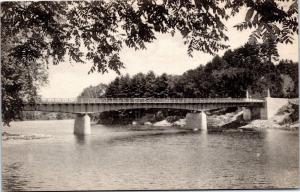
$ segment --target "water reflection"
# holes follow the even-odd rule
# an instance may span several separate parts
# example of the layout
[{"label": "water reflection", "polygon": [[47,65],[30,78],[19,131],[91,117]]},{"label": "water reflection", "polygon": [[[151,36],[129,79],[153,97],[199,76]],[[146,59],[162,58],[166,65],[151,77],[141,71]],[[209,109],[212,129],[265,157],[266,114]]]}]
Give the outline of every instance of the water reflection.
[{"label": "water reflection", "polygon": [[118,142],[124,142],[124,143],[128,142],[132,142],[136,140],[143,140],[156,139],[168,137],[175,137],[192,134],[196,134],[195,132],[186,130],[178,131],[178,130],[176,131],[156,131],[154,132],[140,131],[139,130],[137,134],[134,134],[122,135],[110,138],[107,142],[108,144],[112,144]]},{"label": "water reflection", "polygon": [[28,176],[24,175],[23,175],[21,170],[23,165],[22,163],[13,163],[13,164],[6,166],[3,169],[2,175],[3,179],[2,178],[3,189],[6,191],[22,191],[26,189],[29,182],[29,180]]},{"label": "water reflection", "polygon": [[74,135],[76,143],[80,145],[84,145],[89,144],[91,137],[90,139],[90,135],[84,135],[86,136],[82,135]]},{"label": "water reflection", "polygon": [[[298,141],[299,136],[298,132],[281,131],[268,130],[266,133],[266,142],[264,142],[265,155],[268,160],[268,164],[265,165],[266,169],[274,169],[273,175],[267,172],[268,178],[275,182],[284,186],[286,182],[290,182],[290,180],[299,186],[299,164],[294,162],[299,162],[299,139]],[[292,174],[295,177],[291,177]],[[283,188],[285,187],[280,187]]]}]

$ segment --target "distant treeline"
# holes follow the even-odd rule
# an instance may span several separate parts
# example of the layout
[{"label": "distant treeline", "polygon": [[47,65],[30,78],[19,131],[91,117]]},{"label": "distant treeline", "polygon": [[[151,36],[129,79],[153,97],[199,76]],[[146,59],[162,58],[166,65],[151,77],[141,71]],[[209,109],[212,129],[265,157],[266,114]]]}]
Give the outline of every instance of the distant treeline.
[{"label": "distant treeline", "polygon": [[298,63],[288,60],[281,60],[276,65],[265,56],[261,52],[260,44],[247,44],[237,49],[226,51],[223,57],[216,56],[209,62],[205,65],[201,65],[194,69],[188,71],[181,75],[170,75],[164,74],[157,76],[151,71],[146,74],[139,73],[131,77],[128,74],[118,77],[108,85],[100,84],[97,86],[91,86],[83,90],[80,97],[93,97],[98,98],[102,97],[123,98],[145,98],[149,97],[160,98],[180,98],[184,97],[189,98],[226,97],[238,98],[239,97],[245,97],[247,88],[253,97],[265,97],[267,89],[269,87],[272,97],[286,97],[291,98],[298,97]]},{"label": "distant treeline", "polygon": [[21,113],[20,120],[59,120],[68,119],[72,119],[76,116],[74,114],[66,113],[52,112],[48,112],[30,111],[25,111]]},{"label": "distant treeline", "polygon": [[[181,75],[166,75],[168,74],[157,75],[151,71],[146,74],[139,73],[131,77],[128,74],[118,77],[107,85],[101,84],[84,89],[79,97],[88,97],[99,98],[103,97],[122,98],[146,98],[150,97],[159,98],[189,98],[228,97],[237,98],[246,96],[246,89],[253,98],[265,97],[267,89],[269,87],[272,97],[284,97],[293,98],[298,97],[298,63],[288,60],[284,60],[278,61],[278,55],[276,45],[271,41],[267,41],[261,44],[257,43],[247,44],[234,50],[227,50],[222,57],[216,56],[209,62],[205,65],[199,65],[196,69],[190,70]],[[128,110],[117,112],[105,112],[100,115],[100,120],[113,123],[118,122],[129,122],[137,118],[137,114],[136,110]],[[139,117],[144,115],[149,112],[145,110],[139,110]],[[172,115],[176,114],[173,110]]]}]

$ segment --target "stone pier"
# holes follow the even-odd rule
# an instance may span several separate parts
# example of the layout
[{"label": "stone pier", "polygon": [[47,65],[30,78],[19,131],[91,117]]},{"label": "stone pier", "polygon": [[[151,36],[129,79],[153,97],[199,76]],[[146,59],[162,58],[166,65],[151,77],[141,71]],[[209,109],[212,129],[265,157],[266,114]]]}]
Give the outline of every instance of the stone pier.
[{"label": "stone pier", "polygon": [[252,119],[251,110],[250,108],[243,107],[243,119],[247,121],[248,121]]},{"label": "stone pier", "polygon": [[186,116],[186,127],[193,129],[207,130],[207,117],[204,111],[199,112],[201,113],[188,113]]},{"label": "stone pier", "polygon": [[86,135],[91,134],[91,131],[90,118],[88,114],[77,114],[74,125],[74,134],[77,135]]},{"label": "stone pier", "polygon": [[250,108],[245,107],[241,108],[243,109],[243,119],[247,121],[253,120],[256,119],[261,119],[261,112],[262,108],[258,107],[252,107]]}]

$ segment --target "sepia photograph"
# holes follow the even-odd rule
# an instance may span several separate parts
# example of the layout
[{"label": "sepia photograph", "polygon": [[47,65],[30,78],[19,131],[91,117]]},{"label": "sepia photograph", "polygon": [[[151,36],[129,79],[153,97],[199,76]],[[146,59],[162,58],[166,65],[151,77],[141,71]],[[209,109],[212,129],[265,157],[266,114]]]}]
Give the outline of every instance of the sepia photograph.
[{"label": "sepia photograph", "polygon": [[88,0],[82,1],[0,1],[1,31],[1,110],[2,132],[1,137],[2,191],[87,191],[110,190],[239,190],[299,189],[299,119],[298,34],[298,0]]}]

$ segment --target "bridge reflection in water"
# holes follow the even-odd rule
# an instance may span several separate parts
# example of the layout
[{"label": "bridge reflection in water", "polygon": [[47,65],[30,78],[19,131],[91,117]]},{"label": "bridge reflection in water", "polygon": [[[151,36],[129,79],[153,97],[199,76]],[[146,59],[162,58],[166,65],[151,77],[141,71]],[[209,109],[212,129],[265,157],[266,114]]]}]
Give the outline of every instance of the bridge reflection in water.
[{"label": "bridge reflection in water", "polygon": [[100,113],[106,111],[112,111],[130,109],[140,109],[142,108],[147,109],[151,108],[162,109],[166,108],[171,109],[180,109],[192,111],[194,113],[187,113],[186,126],[190,128],[196,128],[206,130],[207,128],[207,123],[205,111],[222,108],[235,107],[243,107],[243,116],[245,120],[249,120],[257,118],[267,119],[274,115],[276,110],[288,102],[288,99],[284,99],[267,97],[264,99],[238,98],[44,98],[39,100],[34,103],[26,103],[23,109],[25,111],[34,111],[55,112],[72,113],[77,114],[74,126],[74,133],[80,135],[91,134],[90,123],[90,118],[87,114],[96,113]]}]

